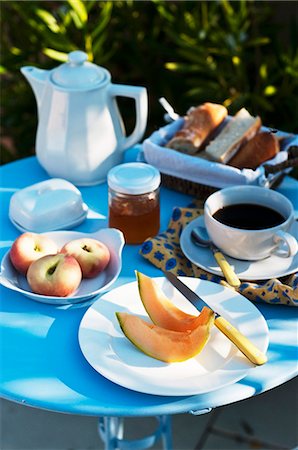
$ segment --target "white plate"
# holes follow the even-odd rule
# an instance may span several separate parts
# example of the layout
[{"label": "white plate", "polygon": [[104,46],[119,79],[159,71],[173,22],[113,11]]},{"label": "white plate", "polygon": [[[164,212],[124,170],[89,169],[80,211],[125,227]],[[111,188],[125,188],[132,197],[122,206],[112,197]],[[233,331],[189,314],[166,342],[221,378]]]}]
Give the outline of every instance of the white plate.
[{"label": "white plate", "polygon": [[[285,258],[273,255],[265,259],[257,261],[250,261],[240,260],[224,255],[238,276],[240,280],[245,280],[249,281],[258,280],[266,280],[272,278],[285,276],[293,273],[298,270],[298,252],[296,255],[288,258]],[[191,241],[191,232],[194,227],[199,226],[205,226],[203,216],[200,216],[196,219],[195,219],[186,226],[183,231],[180,238],[180,245],[183,253],[191,262],[211,273],[221,276],[223,276],[222,272],[215,260],[213,254],[210,249],[197,246]],[[292,235],[298,238],[298,223],[295,221],[290,231]]]},{"label": "white plate", "polygon": [[65,305],[79,303],[86,301],[99,294],[107,290],[118,277],[122,266],[122,258],[121,258],[124,241],[123,235],[119,230],[106,228],[93,233],[86,233],[70,231],[55,231],[42,234],[54,240],[59,248],[71,240],[86,237],[99,240],[106,244],[110,251],[111,256],[110,261],[106,269],[96,277],[89,279],[83,279],[74,295],[66,297],[48,296],[37,294],[32,292],[27,282],[26,277],[21,274],[15,269],[11,263],[8,250],[4,256],[1,263],[0,284],[8,288],[16,291],[38,302],[59,305]]},{"label": "white plate", "polygon": [[[254,366],[216,327],[212,328],[210,340],[199,355],[186,361],[178,363],[166,363],[147,356],[135,347],[124,335],[116,319],[115,312],[120,311],[130,312],[148,318],[139,297],[137,283],[133,282],[115,289],[105,294],[88,309],[81,322],[79,329],[79,343],[82,351],[89,364],[99,373],[108,379],[124,387],[144,393],[160,395],[191,395],[209,392],[235,382],[244,377]],[[246,298],[232,290],[215,283],[193,278],[181,277],[182,281],[199,294],[213,307],[222,314],[265,353],[268,346],[268,328],[265,320],[256,307],[249,302]],[[165,293],[178,307],[186,312],[196,314],[197,310],[163,277],[154,278],[161,286]]]}]

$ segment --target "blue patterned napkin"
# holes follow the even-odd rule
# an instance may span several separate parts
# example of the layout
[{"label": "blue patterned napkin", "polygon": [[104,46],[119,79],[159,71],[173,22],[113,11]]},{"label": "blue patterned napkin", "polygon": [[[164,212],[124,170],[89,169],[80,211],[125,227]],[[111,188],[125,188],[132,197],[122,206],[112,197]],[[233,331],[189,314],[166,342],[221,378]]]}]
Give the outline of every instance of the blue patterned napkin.
[{"label": "blue patterned napkin", "polygon": [[[180,247],[180,236],[184,227],[203,212],[201,202],[195,202],[186,208],[175,207],[167,230],[152,238],[147,239],[141,247],[140,254],[160,269],[170,271],[177,275],[196,277],[222,284],[231,288],[221,277],[211,274],[192,263],[185,257]],[[243,295],[251,301],[258,302],[291,306],[298,306],[298,272],[280,280],[275,278],[266,281],[258,282],[242,282],[240,286],[237,290]]]}]

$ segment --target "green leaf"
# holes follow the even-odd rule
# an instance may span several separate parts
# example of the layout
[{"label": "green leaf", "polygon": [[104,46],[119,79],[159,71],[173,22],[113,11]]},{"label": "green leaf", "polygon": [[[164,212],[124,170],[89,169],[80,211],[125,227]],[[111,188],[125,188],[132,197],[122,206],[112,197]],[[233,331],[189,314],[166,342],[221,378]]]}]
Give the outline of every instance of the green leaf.
[{"label": "green leaf", "polygon": [[285,73],[289,75],[294,78],[298,79],[298,70],[293,67],[294,68],[290,67],[286,67],[285,69]]},{"label": "green leaf", "polygon": [[252,39],[245,45],[248,47],[257,47],[270,44],[271,41],[269,37],[257,37],[259,38]]},{"label": "green leaf", "polygon": [[10,50],[10,51],[12,54],[17,56],[21,54],[22,52],[23,51],[19,48],[15,47],[11,47]]},{"label": "green leaf", "polygon": [[229,1],[225,0],[222,0],[221,3],[222,6],[227,14],[227,15],[232,16],[233,16],[234,12],[233,9],[230,4]]},{"label": "green leaf", "polygon": [[76,28],[78,29],[82,29],[83,26],[81,21],[79,17],[75,11],[73,10],[71,10],[70,13],[71,16]]},{"label": "green leaf", "polygon": [[159,3],[155,1],[155,2],[157,6],[158,13],[167,20],[172,23],[174,22],[175,18],[167,9],[164,5],[160,4]]},{"label": "green leaf", "polygon": [[68,0],[68,2],[71,7],[76,14],[81,24],[81,28],[82,27],[87,23],[88,19],[88,13],[84,4],[81,0]]},{"label": "green leaf", "polygon": [[91,35],[93,40],[97,38],[107,26],[111,18],[111,14],[113,6],[111,1],[107,1],[104,5],[102,10],[100,19],[98,24],[91,33]]},{"label": "green leaf", "polygon": [[169,62],[165,64],[166,69],[173,71],[175,71],[179,68],[179,64],[175,62]]},{"label": "green leaf", "polygon": [[63,62],[66,62],[68,59],[68,54],[66,53],[57,51],[53,49],[48,48],[44,48],[43,51],[43,53],[52,59]]},{"label": "green leaf", "polygon": [[63,26],[67,29],[69,26],[72,20],[72,16],[73,10],[69,10],[71,11],[68,11],[64,14],[62,19],[63,21]]},{"label": "green leaf", "polygon": [[88,55],[88,59],[89,61],[93,61],[92,41],[92,38],[90,34],[86,34],[85,39],[85,48]]},{"label": "green leaf", "polygon": [[62,31],[56,20],[56,19],[52,14],[47,11],[43,9],[38,8],[36,11],[36,15],[44,22],[53,33],[58,33]]},{"label": "green leaf", "polygon": [[267,96],[271,96],[275,94],[276,94],[277,90],[275,86],[271,85],[269,85],[265,87],[264,91],[264,95]]},{"label": "green leaf", "polygon": [[233,55],[232,60],[234,66],[239,66],[241,64],[241,60],[238,56],[234,56]]},{"label": "green leaf", "polygon": [[94,7],[94,4],[95,6],[97,2],[98,4],[98,2],[99,1],[95,0],[90,1],[90,0],[86,2],[86,8],[88,12]]},{"label": "green leaf", "polygon": [[186,11],[184,15],[184,19],[186,24],[187,24],[189,28],[195,30],[197,25],[195,21],[194,16],[190,13]]},{"label": "green leaf", "polygon": [[267,64],[263,63],[260,67],[259,72],[262,79],[266,79],[268,76],[267,68]]}]

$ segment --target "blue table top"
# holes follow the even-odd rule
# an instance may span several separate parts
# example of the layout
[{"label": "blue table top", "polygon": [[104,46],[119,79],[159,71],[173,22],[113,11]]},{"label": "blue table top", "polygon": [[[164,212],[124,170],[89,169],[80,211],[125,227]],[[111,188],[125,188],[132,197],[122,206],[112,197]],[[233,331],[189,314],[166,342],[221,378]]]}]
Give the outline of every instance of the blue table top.
[{"label": "blue table top", "polygon": [[[101,416],[143,416],[180,413],[184,412],[202,410],[232,403],[271,389],[293,378],[297,373],[297,309],[290,307],[261,304],[255,304],[266,319],[269,328],[270,338],[268,353],[268,363],[263,366],[252,368],[246,377],[234,384],[203,395],[172,397],[143,394],[126,389],[111,382],[100,375],[85,360],[78,343],[78,326],[89,304],[57,307],[32,301],[18,293],[0,286],[1,302],[1,356],[0,391],[2,396],[7,399],[40,408],[68,413]],[[11,195],[17,190],[49,178],[47,174],[40,166],[34,156],[0,167],[1,191],[1,238],[0,257],[2,257],[20,233],[11,223],[8,217],[8,211]],[[107,223],[107,185],[103,184],[98,186],[81,188],[82,195],[89,208],[90,213],[85,222],[75,229],[79,231],[93,232]],[[161,276],[161,272],[138,254],[140,246],[126,245],[123,251],[123,267],[119,278],[114,286],[135,280],[134,270],[138,269],[150,276]],[[165,229],[174,206],[185,206],[190,203],[191,197],[163,188],[161,188],[161,229]],[[287,176],[278,190],[288,197],[298,210],[297,182]]]}]

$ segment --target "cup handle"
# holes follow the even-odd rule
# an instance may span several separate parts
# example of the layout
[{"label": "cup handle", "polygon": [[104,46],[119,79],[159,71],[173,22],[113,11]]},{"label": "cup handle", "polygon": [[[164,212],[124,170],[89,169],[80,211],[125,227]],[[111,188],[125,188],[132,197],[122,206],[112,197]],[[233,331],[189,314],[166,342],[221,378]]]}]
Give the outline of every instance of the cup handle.
[{"label": "cup handle", "polygon": [[[121,137],[121,150],[124,150],[132,146],[141,140],[146,129],[148,112],[148,99],[146,87],[131,86],[118,84],[111,84],[109,90],[111,105],[113,112],[112,117],[114,125],[118,132],[117,134]],[[135,99],[136,109],[136,121],[135,128],[129,136],[125,136],[125,129],[117,103],[116,97],[119,96],[131,98]]]},{"label": "cup handle", "polygon": [[[285,245],[287,249],[287,253],[278,253],[279,257],[280,256],[286,257],[293,256],[297,253],[298,249],[298,244],[296,238],[290,234],[284,231],[279,230],[281,231],[277,231],[273,238],[274,242],[277,246],[276,250],[280,249],[281,244],[285,244]],[[274,250],[273,253],[277,253]]]}]

